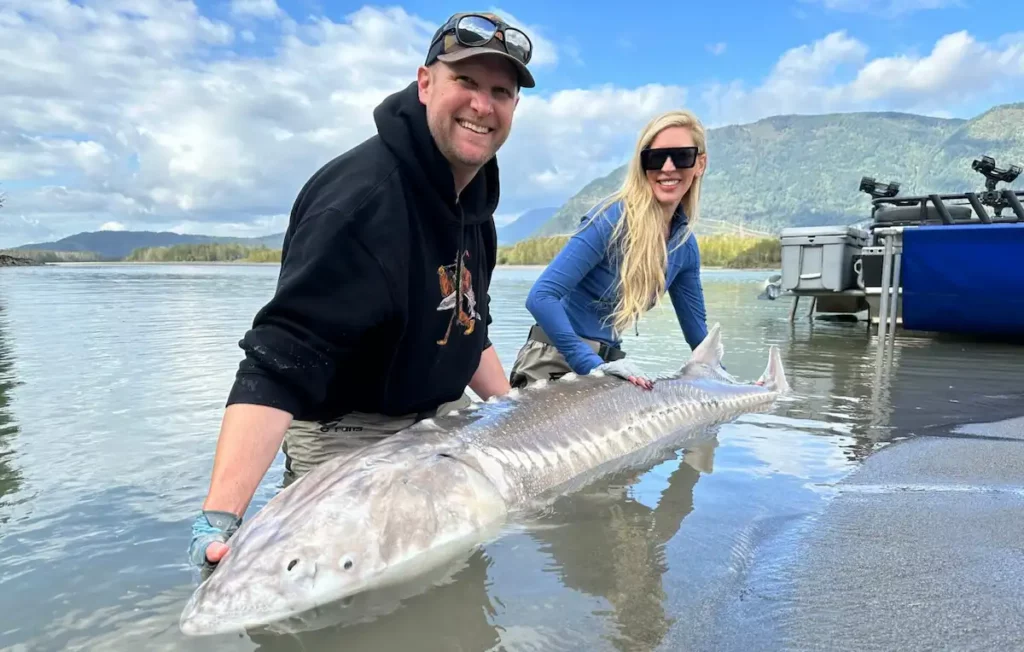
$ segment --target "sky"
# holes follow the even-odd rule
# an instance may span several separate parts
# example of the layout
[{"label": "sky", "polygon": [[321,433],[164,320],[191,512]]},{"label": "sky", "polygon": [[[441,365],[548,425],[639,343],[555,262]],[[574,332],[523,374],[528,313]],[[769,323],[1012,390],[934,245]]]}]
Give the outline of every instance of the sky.
[{"label": "sky", "polygon": [[0,192],[7,198],[0,212],[0,248],[102,229],[160,230],[218,235],[256,236],[284,231],[298,188],[324,163],[375,133],[371,111],[383,98],[413,81],[434,30],[455,11],[494,11],[527,31],[534,44],[535,89],[524,89],[508,141],[498,153],[503,190],[495,221],[505,223],[531,208],[560,205],[590,181],[624,163],[641,128],[657,112],[682,107],[693,109],[708,127],[751,122],[771,115],[886,110],[968,119],[999,103],[1024,101],[1024,2],[960,0],[744,0],[650,4],[595,1],[502,0],[499,6],[420,0],[383,5],[306,0],[0,0]]}]

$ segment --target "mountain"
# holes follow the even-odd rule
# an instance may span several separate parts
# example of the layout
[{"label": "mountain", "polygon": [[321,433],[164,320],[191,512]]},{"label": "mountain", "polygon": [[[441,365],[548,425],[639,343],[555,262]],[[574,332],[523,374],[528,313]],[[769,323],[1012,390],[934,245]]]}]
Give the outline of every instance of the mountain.
[{"label": "mountain", "polygon": [[528,210],[512,222],[497,228],[498,245],[511,245],[533,235],[536,230],[550,219],[558,209],[558,207],[547,207]]},{"label": "mountain", "polygon": [[[1024,103],[997,106],[972,119],[948,119],[889,112],[774,116],[749,124],[727,126],[708,130],[708,167],[702,189],[701,217],[774,232],[785,226],[856,223],[869,217],[871,197],[857,190],[862,176],[871,176],[881,182],[899,181],[901,196],[983,189],[985,177],[971,169],[971,162],[984,154],[994,157],[999,168],[1024,164]],[[620,185],[626,171],[624,166],[590,182],[568,201],[534,235],[551,235],[573,231],[583,214]],[[1009,187],[1024,189],[1024,174]]]},{"label": "mountain", "polygon": [[[206,243],[239,244],[280,249],[283,243],[284,233],[249,238],[182,234],[171,232],[133,231],[95,231],[78,233],[53,242],[30,243],[9,249],[9,251],[18,250],[73,252],[93,252],[105,259],[118,260],[125,258],[135,249],[149,247],[165,247],[182,244],[202,244]],[[513,244],[529,236],[553,215],[557,207],[530,209],[514,221],[497,229],[500,245]]]},{"label": "mountain", "polygon": [[284,232],[266,236],[247,238],[181,234],[170,232],[132,231],[95,231],[76,234],[54,242],[34,243],[15,247],[14,250],[33,250],[94,252],[105,258],[118,260],[124,258],[135,249],[143,247],[161,247],[182,244],[222,243],[229,244],[242,244],[252,246],[264,246],[276,249],[281,248],[284,236]]}]

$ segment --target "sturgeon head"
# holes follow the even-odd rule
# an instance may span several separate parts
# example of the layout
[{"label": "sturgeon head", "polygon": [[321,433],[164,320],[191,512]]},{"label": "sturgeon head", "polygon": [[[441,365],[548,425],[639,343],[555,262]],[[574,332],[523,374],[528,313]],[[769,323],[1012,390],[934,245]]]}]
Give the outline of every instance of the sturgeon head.
[{"label": "sturgeon head", "polygon": [[456,459],[457,447],[441,453],[438,447],[406,443],[406,448],[373,445],[348,458],[329,461],[314,469],[273,498],[229,539],[229,551],[212,574],[197,588],[181,614],[180,631],[193,636],[245,631],[313,613],[318,608],[424,576],[447,562],[465,558],[475,545],[495,533],[506,517],[506,506],[495,488],[480,472]]}]

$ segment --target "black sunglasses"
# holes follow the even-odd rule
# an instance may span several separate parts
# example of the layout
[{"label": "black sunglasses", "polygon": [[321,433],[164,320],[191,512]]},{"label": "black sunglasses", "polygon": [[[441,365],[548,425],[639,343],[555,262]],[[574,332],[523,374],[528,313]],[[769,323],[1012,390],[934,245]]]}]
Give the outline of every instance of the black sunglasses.
[{"label": "black sunglasses", "polygon": [[640,160],[642,168],[646,171],[656,171],[662,169],[667,159],[671,158],[675,167],[680,169],[694,167],[698,154],[698,148],[694,146],[684,147],[646,148],[640,152]]},{"label": "black sunglasses", "polygon": [[446,33],[453,32],[458,43],[466,47],[480,47],[491,41],[500,32],[503,37],[501,41],[506,52],[520,61],[524,64],[528,63],[532,57],[532,43],[525,33],[502,22],[498,22],[485,16],[477,14],[470,14],[451,18],[439,31],[431,45],[433,47]]}]

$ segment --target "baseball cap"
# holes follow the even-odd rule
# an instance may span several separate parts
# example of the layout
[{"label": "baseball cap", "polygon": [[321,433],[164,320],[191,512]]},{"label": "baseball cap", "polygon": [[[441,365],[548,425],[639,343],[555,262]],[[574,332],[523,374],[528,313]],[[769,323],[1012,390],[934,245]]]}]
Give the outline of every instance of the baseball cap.
[{"label": "baseball cap", "polygon": [[450,17],[434,34],[424,65],[429,65],[436,60],[449,63],[484,55],[500,56],[508,60],[516,67],[519,87],[534,88],[535,80],[526,65],[532,57],[532,43],[524,32],[507,24],[504,20],[494,13],[457,13]]}]

